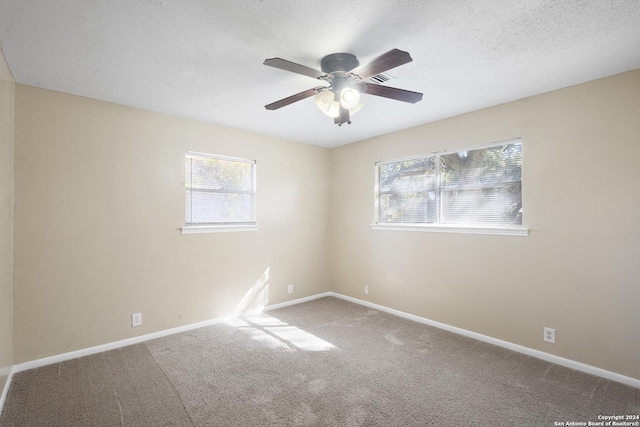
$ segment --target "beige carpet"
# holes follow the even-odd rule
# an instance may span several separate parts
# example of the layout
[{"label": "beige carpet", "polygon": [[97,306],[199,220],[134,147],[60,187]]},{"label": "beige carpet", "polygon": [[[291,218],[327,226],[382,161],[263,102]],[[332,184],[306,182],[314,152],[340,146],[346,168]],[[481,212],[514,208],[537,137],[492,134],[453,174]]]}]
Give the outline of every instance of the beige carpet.
[{"label": "beige carpet", "polygon": [[334,298],[318,300],[58,364],[16,374],[11,385],[0,426],[414,426],[554,426],[554,422],[598,421],[598,415],[640,414],[640,390],[586,374]]}]

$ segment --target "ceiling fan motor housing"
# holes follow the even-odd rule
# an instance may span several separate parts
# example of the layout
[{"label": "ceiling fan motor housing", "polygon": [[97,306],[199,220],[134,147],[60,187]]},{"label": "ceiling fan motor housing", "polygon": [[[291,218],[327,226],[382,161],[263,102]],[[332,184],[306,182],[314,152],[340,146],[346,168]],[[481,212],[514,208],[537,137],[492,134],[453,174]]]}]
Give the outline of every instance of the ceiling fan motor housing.
[{"label": "ceiling fan motor housing", "polygon": [[347,53],[336,53],[325,56],[321,61],[321,70],[328,74],[336,72],[346,72],[351,70],[358,66],[359,62],[355,56],[351,54]]}]

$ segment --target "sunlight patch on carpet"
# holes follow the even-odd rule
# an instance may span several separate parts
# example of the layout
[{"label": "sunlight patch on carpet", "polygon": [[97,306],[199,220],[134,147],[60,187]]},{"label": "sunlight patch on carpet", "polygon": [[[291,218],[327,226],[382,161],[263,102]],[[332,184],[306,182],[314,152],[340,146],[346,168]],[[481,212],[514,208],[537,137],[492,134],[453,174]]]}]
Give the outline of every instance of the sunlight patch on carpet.
[{"label": "sunlight patch on carpet", "polygon": [[326,351],[336,349],[334,345],[320,338],[297,327],[288,324],[272,316],[263,314],[245,317],[229,319],[226,323],[249,334],[251,338],[264,344],[275,350],[286,351]]}]

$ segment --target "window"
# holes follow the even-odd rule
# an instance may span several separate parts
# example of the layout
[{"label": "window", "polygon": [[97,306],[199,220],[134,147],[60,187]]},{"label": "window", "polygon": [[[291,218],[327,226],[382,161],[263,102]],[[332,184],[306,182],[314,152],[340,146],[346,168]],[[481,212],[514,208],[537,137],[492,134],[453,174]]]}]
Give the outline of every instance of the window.
[{"label": "window", "polygon": [[199,153],[187,152],[185,158],[186,220],[183,232],[224,231],[256,229],[255,212],[255,196],[256,192],[255,177],[256,161],[225,157]]},{"label": "window", "polygon": [[[522,160],[520,139],[476,149],[434,153],[424,156],[377,163],[376,212],[376,225],[418,225],[436,231],[474,231],[468,229],[514,228],[525,230],[522,226],[522,187],[521,176]],[[517,232],[500,234],[527,234]]]}]

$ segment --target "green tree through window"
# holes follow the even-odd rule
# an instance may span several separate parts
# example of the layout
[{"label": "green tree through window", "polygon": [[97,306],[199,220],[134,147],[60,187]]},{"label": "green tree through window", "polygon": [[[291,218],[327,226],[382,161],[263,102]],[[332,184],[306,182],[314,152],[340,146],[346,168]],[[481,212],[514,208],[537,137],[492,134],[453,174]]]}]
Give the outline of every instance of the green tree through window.
[{"label": "green tree through window", "polygon": [[185,157],[186,219],[186,225],[255,224],[255,162],[250,160],[228,158],[219,156],[188,152]]},{"label": "green tree through window", "polygon": [[522,191],[521,174],[522,164],[521,141],[505,144],[495,145],[485,148],[452,152],[445,152],[404,160],[378,163],[378,223],[431,224],[445,224],[475,226],[499,226],[522,225]]}]

